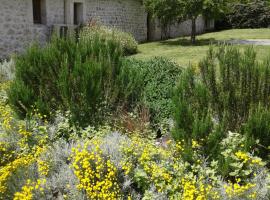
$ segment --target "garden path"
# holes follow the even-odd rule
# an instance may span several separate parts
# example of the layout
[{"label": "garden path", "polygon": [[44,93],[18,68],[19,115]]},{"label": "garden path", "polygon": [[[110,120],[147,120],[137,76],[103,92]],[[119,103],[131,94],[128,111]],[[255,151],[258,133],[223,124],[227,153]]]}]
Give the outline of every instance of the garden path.
[{"label": "garden path", "polygon": [[226,43],[233,44],[248,45],[257,45],[270,46],[270,39],[247,39],[243,40],[239,39],[234,39],[232,40],[227,40]]}]

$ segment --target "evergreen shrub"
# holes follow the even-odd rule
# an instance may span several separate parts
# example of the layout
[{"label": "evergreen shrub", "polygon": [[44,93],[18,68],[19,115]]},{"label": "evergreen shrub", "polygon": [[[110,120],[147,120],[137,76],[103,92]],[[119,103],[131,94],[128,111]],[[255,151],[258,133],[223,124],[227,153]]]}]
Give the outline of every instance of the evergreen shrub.
[{"label": "evergreen shrub", "polygon": [[[133,90],[121,90],[118,88],[125,88],[132,79],[139,81],[139,78],[133,78],[137,73],[132,73],[122,67],[122,48],[118,41],[110,40],[104,40],[98,33],[91,37],[81,37],[77,42],[73,37],[65,38],[61,38],[53,37],[52,41],[44,48],[34,45],[24,54],[16,57],[15,62],[16,70],[16,77],[9,90],[9,100],[11,104],[20,116],[24,116],[36,108],[43,114],[49,115],[57,110],[67,111],[71,111],[71,114],[73,122],[78,122],[82,125],[93,124],[102,120],[102,116],[105,116],[104,112],[114,109],[121,104],[132,105],[132,102],[126,102],[126,101],[135,99],[137,95],[132,94]],[[135,87],[140,88],[140,86]]]},{"label": "evergreen shrub", "polygon": [[[223,134],[229,131],[241,132],[247,136],[246,148],[250,148],[259,145],[254,141],[258,140],[261,146],[266,150],[270,143],[266,138],[270,137],[269,123],[264,121],[269,118],[270,112],[270,60],[260,63],[256,61],[256,55],[253,49],[249,48],[242,53],[237,47],[226,46],[222,46],[216,52],[211,47],[206,58],[201,61],[199,65],[200,71],[198,76],[193,69],[189,68],[181,76],[174,98],[174,102],[175,110],[174,114],[175,122],[175,129],[173,134],[176,139],[183,139],[190,144],[193,139],[205,139],[209,153],[214,153],[213,150],[224,136]],[[262,149],[262,147],[257,148]]]},{"label": "evergreen shrub", "polygon": [[141,96],[141,102],[143,106],[149,109],[151,121],[154,124],[159,124],[162,120],[171,118],[172,112],[172,101],[171,99],[173,95],[173,90],[179,77],[181,73],[182,69],[179,65],[165,58],[160,57],[156,57],[152,59],[147,61],[142,61],[134,59],[126,59],[126,65],[136,69],[137,72],[138,70],[143,81],[143,87],[142,85],[143,90]]},{"label": "evergreen shrub", "polygon": [[258,155],[263,158],[268,158],[269,160],[270,150],[270,113],[269,108],[266,108],[262,106],[259,106],[254,109],[252,109],[249,117],[247,122],[244,124],[242,132],[245,134],[246,138],[246,145],[244,145],[248,148],[252,147],[252,150]]}]

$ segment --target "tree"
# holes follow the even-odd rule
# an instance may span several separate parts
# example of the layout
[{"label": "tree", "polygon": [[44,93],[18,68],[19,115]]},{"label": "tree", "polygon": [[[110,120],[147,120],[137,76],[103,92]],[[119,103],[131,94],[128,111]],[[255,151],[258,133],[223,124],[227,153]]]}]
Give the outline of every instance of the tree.
[{"label": "tree", "polygon": [[253,1],[249,1],[243,2],[242,1],[230,3],[230,9],[228,13],[226,13],[225,19],[232,27],[233,28],[257,28],[268,27],[270,24],[270,1],[268,0],[251,0]]},{"label": "tree", "polygon": [[183,19],[191,19],[192,23],[191,34],[191,40],[192,44],[195,44],[196,40],[196,21],[199,16],[202,15],[207,19],[216,19],[220,17],[222,13],[226,10],[228,1],[230,0],[179,0],[181,1],[182,9]]},{"label": "tree", "polygon": [[163,25],[168,25],[174,22],[184,21],[185,20],[190,19],[192,23],[191,24],[191,40],[192,44],[195,44],[196,38],[196,22],[197,18],[201,15],[205,16],[207,18],[212,18],[214,19],[220,16],[221,13],[223,13],[227,6],[227,2],[230,0],[144,0],[144,4],[148,12],[159,19]]}]

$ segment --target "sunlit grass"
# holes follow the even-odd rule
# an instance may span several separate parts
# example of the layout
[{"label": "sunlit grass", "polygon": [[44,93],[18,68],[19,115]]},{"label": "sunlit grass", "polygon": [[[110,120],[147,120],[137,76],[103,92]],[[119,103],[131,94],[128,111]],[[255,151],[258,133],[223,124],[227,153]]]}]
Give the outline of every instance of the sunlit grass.
[{"label": "sunlit grass", "polygon": [[[208,33],[201,35],[197,37],[197,43],[194,47],[190,44],[189,37],[183,37],[162,41],[140,44],[139,47],[139,53],[133,56],[133,57],[144,60],[152,57],[159,56],[163,56],[173,60],[179,64],[184,67],[188,66],[190,64],[197,64],[205,55],[208,49],[210,44],[216,44],[225,40],[238,39],[270,39],[270,29],[235,29],[233,30],[227,30],[218,32]],[[254,48],[257,53],[258,59],[262,60],[268,56],[270,56],[270,46],[254,46]],[[243,49],[248,47],[248,45],[239,45],[239,47]]]}]

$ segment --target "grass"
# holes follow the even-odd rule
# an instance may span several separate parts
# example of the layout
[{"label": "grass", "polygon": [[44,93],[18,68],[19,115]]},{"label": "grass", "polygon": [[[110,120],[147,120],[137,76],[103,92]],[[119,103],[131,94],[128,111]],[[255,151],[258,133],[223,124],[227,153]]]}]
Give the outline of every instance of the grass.
[{"label": "grass", "polygon": [[[205,56],[210,44],[216,44],[225,40],[238,39],[270,39],[270,29],[235,29],[231,30],[227,30],[218,32],[208,33],[201,35],[197,37],[197,43],[194,47],[190,43],[189,37],[184,37],[162,41],[146,43],[139,45],[139,53],[133,56],[132,57],[144,60],[149,59],[156,56],[162,56],[173,60],[183,67],[187,67],[190,63],[192,64],[196,64]],[[257,56],[259,60],[263,60],[268,56],[270,56],[270,46],[254,46],[255,51],[257,52]],[[237,45],[242,49],[248,48],[248,45]]]},{"label": "grass", "polygon": [[198,38],[203,39],[213,38],[217,40],[239,39],[270,39],[270,28],[262,28],[260,29],[234,29],[217,32],[210,33],[204,34],[198,37]]}]

